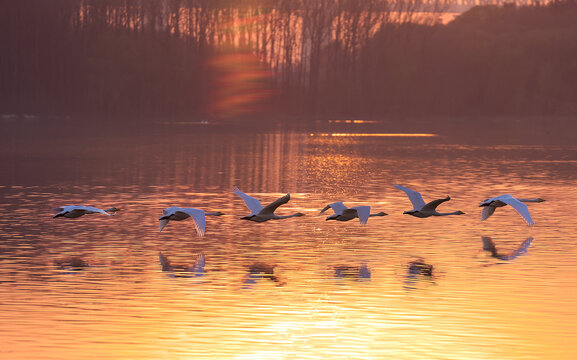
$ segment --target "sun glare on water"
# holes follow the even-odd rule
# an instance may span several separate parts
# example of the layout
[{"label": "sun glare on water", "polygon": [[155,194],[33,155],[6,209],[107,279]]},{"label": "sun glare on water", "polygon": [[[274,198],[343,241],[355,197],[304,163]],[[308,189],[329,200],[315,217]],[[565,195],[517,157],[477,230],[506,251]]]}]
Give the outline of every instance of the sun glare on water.
[{"label": "sun glare on water", "polygon": [[322,137],[434,137],[438,136],[437,134],[423,133],[310,133],[311,137],[317,136]]}]

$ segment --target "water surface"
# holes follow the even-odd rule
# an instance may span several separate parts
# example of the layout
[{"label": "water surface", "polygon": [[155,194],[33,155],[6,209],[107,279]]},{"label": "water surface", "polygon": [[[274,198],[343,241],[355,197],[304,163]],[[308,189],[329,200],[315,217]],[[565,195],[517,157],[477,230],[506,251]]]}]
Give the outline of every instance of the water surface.
[{"label": "water surface", "polygon": [[[570,207],[576,202],[577,146],[501,139],[487,143],[455,137],[321,136],[331,131],[274,131],[247,133],[183,126],[174,131],[118,133],[66,133],[8,137],[2,142],[0,180],[0,357],[4,359],[105,359],[212,358],[235,359],[574,359],[577,355],[577,306],[576,227]],[[235,186],[267,203],[290,191],[291,201],[277,210],[280,215],[303,211],[304,217],[260,224],[238,220],[248,213],[241,199],[231,192]],[[529,228],[511,208],[499,208],[491,219],[481,223],[478,202],[505,192],[523,198],[542,197],[548,201],[529,205],[536,226]],[[426,201],[450,195],[452,199],[438,208],[445,212],[463,210],[467,215],[420,219],[401,214],[412,208],[405,194],[391,186],[396,182],[420,191]],[[223,217],[208,217],[206,236],[198,237],[190,221],[172,222],[159,234],[157,217],[170,205],[225,212]],[[390,215],[370,219],[367,225],[325,221],[319,210],[335,200],[351,205],[370,205],[374,212],[384,211]],[[52,208],[72,203],[123,209],[117,216],[88,215],[77,219],[52,219]],[[205,260],[201,269],[182,273],[162,271],[159,251],[174,264],[191,265],[202,254]],[[490,237],[499,251],[507,255],[525,244],[526,248],[511,260],[499,260],[483,249],[482,237]],[[410,273],[409,267],[414,260],[434,266],[433,276]],[[71,258],[81,259],[90,266],[79,268],[66,267]],[[254,272],[255,266],[274,266],[274,275]]]}]

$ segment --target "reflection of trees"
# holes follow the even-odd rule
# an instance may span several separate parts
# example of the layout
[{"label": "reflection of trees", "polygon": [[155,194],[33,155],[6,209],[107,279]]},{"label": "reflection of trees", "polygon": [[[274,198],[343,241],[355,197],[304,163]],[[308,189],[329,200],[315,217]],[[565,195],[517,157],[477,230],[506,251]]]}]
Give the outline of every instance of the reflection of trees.
[{"label": "reflection of trees", "polygon": [[[572,64],[575,13],[577,8],[573,1],[555,2],[547,6],[488,6],[474,8],[447,26],[438,25],[438,16],[447,6],[445,1],[395,0],[109,0],[68,0],[53,2],[38,0],[3,1],[0,13],[0,48],[5,55],[0,63],[0,113],[78,114],[157,116],[182,116],[214,111],[208,90],[220,80],[210,64],[223,55],[234,53],[250,54],[249,73],[266,75],[270,81],[259,78],[257,87],[249,77],[240,88],[248,92],[238,110],[217,115],[236,116],[264,110],[258,104],[264,100],[271,103],[272,89],[278,90],[274,109],[288,113],[336,115],[379,115],[393,113],[429,114],[498,113],[575,113],[577,91]],[[244,79],[241,66],[234,76]]]},{"label": "reflection of trees", "polygon": [[[257,135],[247,134],[208,136],[188,136],[180,138],[174,138],[171,142],[156,150],[165,155],[158,167],[145,176],[146,180],[152,183],[161,183],[177,185],[182,184],[193,184],[196,189],[208,189],[218,186],[231,191],[234,186],[242,186],[244,191],[251,192],[269,191],[274,192],[288,192],[298,188],[303,176],[303,170],[299,161],[302,151],[302,135],[293,133],[274,133]],[[151,157],[147,151],[143,156]],[[239,179],[243,179],[243,183],[239,185]],[[134,179],[135,183],[140,180]],[[193,154],[203,154],[198,156]]]}]

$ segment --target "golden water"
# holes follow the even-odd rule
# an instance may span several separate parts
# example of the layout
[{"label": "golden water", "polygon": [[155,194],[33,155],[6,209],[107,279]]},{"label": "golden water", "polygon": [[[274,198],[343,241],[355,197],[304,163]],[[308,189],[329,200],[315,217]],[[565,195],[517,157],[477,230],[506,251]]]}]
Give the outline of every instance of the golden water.
[{"label": "golden water", "polygon": [[[310,132],[275,132],[263,134],[237,134],[185,129],[184,134],[84,136],[80,138],[23,139],[2,145],[0,224],[0,358],[9,359],[439,359],[577,359],[577,226],[571,210],[577,201],[577,146],[564,145],[522,144],[504,140],[488,145],[444,137],[336,136],[311,136]],[[307,216],[259,224],[238,220],[248,213],[241,199],[232,193],[234,185],[266,203],[290,191],[292,200],[277,211],[280,215],[301,211]],[[536,225],[530,229],[511,208],[499,208],[489,220],[480,223],[478,202],[506,192],[523,198],[542,197],[546,202],[528,205]],[[445,212],[463,210],[467,215],[420,219],[401,214],[412,208],[405,194],[391,186],[396,182],[420,191],[426,201],[450,195],[452,199],[438,208]],[[198,237],[190,220],[170,223],[162,233],[158,233],[158,216],[168,206],[195,207],[227,214],[221,217],[207,217],[206,237]],[[351,205],[370,205],[373,212],[385,211],[390,216],[371,218],[367,225],[325,221],[319,210],[335,200]],[[122,208],[116,216],[89,215],[76,219],[52,219],[52,208],[70,203]],[[160,270],[159,250],[175,264],[192,264],[200,253],[206,257],[204,272],[181,277]],[[511,252],[530,237],[534,238],[526,253],[511,261],[499,261],[482,250],[481,236],[491,236],[500,252]],[[274,264],[277,281],[249,277],[249,266],[256,263]],[[434,266],[434,276],[409,275],[408,264],[416,258]],[[336,277],[336,266],[363,267],[370,269],[370,277]],[[77,271],[55,265],[71,257],[83,258],[90,266]]]}]

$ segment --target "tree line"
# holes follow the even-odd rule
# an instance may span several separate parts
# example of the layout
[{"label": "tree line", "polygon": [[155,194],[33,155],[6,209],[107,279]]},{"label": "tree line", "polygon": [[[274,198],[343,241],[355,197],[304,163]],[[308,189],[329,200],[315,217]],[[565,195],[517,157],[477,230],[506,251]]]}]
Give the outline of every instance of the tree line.
[{"label": "tree line", "polygon": [[445,25],[438,18],[446,8],[442,1],[396,0],[127,0],[0,0],[0,114],[27,114],[61,116],[90,116],[149,119],[154,118],[201,118],[210,113],[217,118],[279,115],[309,117],[447,116],[480,115],[577,114],[577,26],[577,3],[573,0],[526,6],[476,6]]}]

